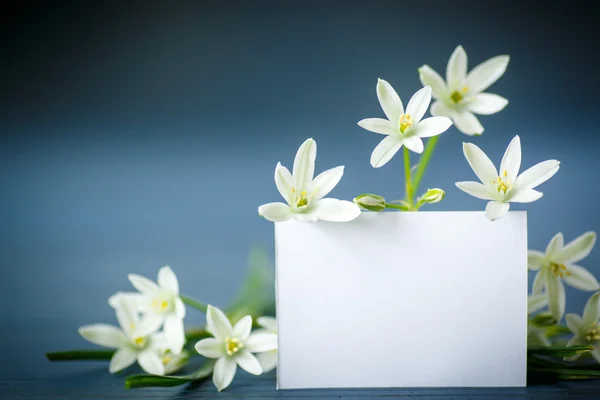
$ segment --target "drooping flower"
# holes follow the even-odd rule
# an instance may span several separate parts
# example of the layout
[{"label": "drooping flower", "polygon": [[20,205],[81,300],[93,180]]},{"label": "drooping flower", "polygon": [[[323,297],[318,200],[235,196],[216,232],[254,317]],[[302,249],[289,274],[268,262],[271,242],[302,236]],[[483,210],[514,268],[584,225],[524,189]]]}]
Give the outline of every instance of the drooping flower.
[{"label": "drooping flower", "polygon": [[282,222],[292,218],[299,221],[307,221],[312,222],[318,220],[341,222],[351,221],[360,215],[360,208],[352,202],[330,198],[324,198],[338,183],[343,176],[344,166],[339,166],[323,172],[313,179],[314,175],[317,145],[313,139],[308,139],[298,148],[293,167],[293,174],[285,167],[278,163],[275,170],[275,182],[278,190],[287,203],[275,202],[262,205],[258,208],[259,215],[273,222]]},{"label": "drooping flower", "polygon": [[92,343],[105,347],[117,350],[110,361],[109,372],[114,373],[122,370],[133,364],[136,360],[143,369],[150,374],[159,375],[165,375],[165,364],[162,357],[169,346],[164,334],[156,332],[161,327],[156,319],[140,319],[136,310],[132,308],[130,303],[120,299],[116,305],[116,315],[121,329],[107,324],[97,324],[82,326],[79,330],[80,335]]},{"label": "drooping flower", "polygon": [[377,85],[377,95],[381,106],[387,118],[370,118],[359,121],[358,125],[364,129],[386,136],[374,150],[371,156],[371,165],[375,168],[383,166],[400,150],[403,145],[413,152],[422,153],[424,147],[421,139],[438,135],[447,130],[453,124],[448,117],[433,117],[422,119],[426,112],[431,100],[431,89],[428,85],[416,92],[409,101],[405,112],[402,101],[391,85],[380,78]]},{"label": "drooping flower", "polygon": [[503,55],[494,57],[478,65],[467,74],[467,55],[462,46],[458,46],[452,54],[448,62],[446,73],[446,81],[436,72],[426,64],[419,68],[420,79],[424,86],[431,86],[435,100],[431,108],[431,115],[449,117],[460,131],[468,135],[481,135],[484,130],[478,119],[474,114],[489,115],[499,112],[508,104],[508,100],[498,95],[483,92],[500,78],[504,73],[509,62],[509,56]]},{"label": "drooping flower", "polygon": [[171,352],[177,354],[181,352],[185,342],[185,337],[183,320],[186,313],[184,304],[179,295],[179,287],[178,280],[176,276],[169,266],[164,266],[159,270],[158,277],[158,284],[142,276],[135,274],[129,274],[128,278],[132,284],[140,293],[124,293],[120,292],[110,298],[109,303],[113,308],[117,299],[121,298],[128,302],[140,312],[144,314],[144,318],[150,320],[157,320],[153,323],[163,326],[164,333],[169,343]]},{"label": "drooping flower", "polygon": [[[262,368],[265,373],[270,371],[274,369],[277,365],[277,361],[278,357],[277,348],[261,353],[257,354],[256,356]],[[257,322],[264,330],[264,331],[272,334],[277,336],[277,328],[276,319],[272,317],[263,317],[265,316],[257,318]],[[261,331],[256,331],[257,333]]]},{"label": "drooping flower", "polygon": [[510,202],[523,203],[535,202],[544,194],[533,189],[550,178],[558,171],[560,162],[556,160],[548,160],[537,164],[518,175],[521,163],[521,146],[519,136],[515,136],[509,145],[502,159],[499,172],[486,154],[477,146],[471,143],[463,143],[463,152],[469,164],[482,183],[474,182],[457,182],[456,186],[468,194],[477,198],[489,201],[486,208],[486,216],[493,221],[507,213],[510,207]]},{"label": "drooping flower", "polygon": [[213,334],[214,338],[203,339],[196,343],[195,350],[204,357],[217,359],[213,373],[213,381],[219,392],[229,386],[235,375],[238,365],[251,374],[260,375],[263,371],[258,360],[252,353],[273,350],[277,345],[277,339],[275,335],[267,333],[251,333],[252,319],[249,315],[244,317],[233,326],[223,312],[217,308],[209,305],[207,311],[207,321],[208,331]]},{"label": "drooping flower", "polygon": [[556,234],[547,246],[545,253],[533,250],[528,251],[528,268],[533,271],[538,271],[534,279],[533,288],[533,294],[539,294],[543,292],[547,295],[550,312],[558,322],[565,312],[566,299],[563,281],[571,286],[584,291],[595,291],[600,289],[600,285],[594,276],[587,270],[576,263],[584,259],[591,251],[595,245],[596,237],[596,232],[586,232],[565,246],[562,232]]},{"label": "drooping flower", "polygon": [[[569,313],[565,317],[568,328],[574,335],[567,344],[567,346],[575,346],[579,345],[592,346],[595,348],[590,352],[597,362],[600,363],[600,293],[594,293],[586,303],[582,316]],[[580,356],[578,355],[568,358],[572,361]]]}]

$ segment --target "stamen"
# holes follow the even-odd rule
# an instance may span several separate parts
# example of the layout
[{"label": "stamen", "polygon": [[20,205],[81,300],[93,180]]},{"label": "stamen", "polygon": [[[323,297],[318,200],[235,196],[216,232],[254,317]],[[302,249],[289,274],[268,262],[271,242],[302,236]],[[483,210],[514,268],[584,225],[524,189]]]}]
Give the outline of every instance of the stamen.
[{"label": "stamen", "polygon": [[[458,91],[453,91],[450,97],[453,102],[458,104],[459,103],[464,99],[464,97],[462,93]],[[464,89],[463,92],[464,94]]]},{"label": "stamen", "polygon": [[244,346],[244,345],[238,338],[234,338],[226,337],[225,340],[225,345],[226,353],[230,356],[240,351]]},{"label": "stamen", "polygon": [[568,268],[563,264],[550,263],[550,269],[553,274],[557,277],[563,278],[563,277],[572,275]]},{"label": "stamen", "polygon": [[409,114],[402,114],[400,117],[398,126],[400,131],[403,133],[410,127],[413,125],[413,121],[411,115]]}]

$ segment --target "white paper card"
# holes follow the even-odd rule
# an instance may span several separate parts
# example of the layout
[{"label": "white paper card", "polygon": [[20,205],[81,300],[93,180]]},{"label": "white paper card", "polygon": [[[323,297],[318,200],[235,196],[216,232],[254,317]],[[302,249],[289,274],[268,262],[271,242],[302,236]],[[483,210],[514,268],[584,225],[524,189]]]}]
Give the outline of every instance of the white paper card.
[{"label": "white paper card", "polygon": [[277,308],[279,343],[278,385],[280,389],[303,388],[375,387],[516,387],[526,385],[527,289],[527,228],[525,212],[511,212],[498,220],[490,223],[481,212],[390,212],[386,213],[365,213],[350,223],[308,223],[292,221],[276,224]]}]

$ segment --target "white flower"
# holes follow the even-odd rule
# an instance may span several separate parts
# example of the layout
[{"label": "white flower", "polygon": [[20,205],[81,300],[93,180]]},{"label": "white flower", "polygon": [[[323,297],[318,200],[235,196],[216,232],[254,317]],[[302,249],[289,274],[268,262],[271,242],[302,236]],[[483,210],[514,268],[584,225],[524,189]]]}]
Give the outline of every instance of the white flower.
[{"label": "white flower", "polygon": [[170,375],[178,371],[186,365],[189,359],[189,353],[184,350],[180,354],[173,353],[168,349],[159,354],[165,369],[165,375]]},{"label": "white flower", "polygon": [[[262,368],[265,373],[271,371],[276,367],[278,355],[276,347],[275,349],[265,352],[257,354],[256,356]],[[257,317],[257,322],[264,330],[264,331],[272,334],[277,335],[277,328],[276,319],[272,317]],[[257,333],[261,331],[257,331]]]},{"label": "white flower", "polygon": [[462,46],[458,46],[451,55],[447,66],[445,82],[441,76],[427,65],[422,66],[419,71],[421,81],[424,86],[432,86],[433,96],[437,101],[432,104],[431,115],[450,117],[459,130],[468,135],[481,135],[484,130],[478,119],[474,114],[489,115],[499,112],[508,104],[508,100],[496,94],[481,93],[499,79],[505,73],[509,60],[509,56],[503,55],[492,58],[480,64],[467,75],[467,56]]},{"label": "white flower", "polygon": [[528,251],[528,266],[530,270],[537,271],[532,288],[533,294],[540,294],[543,290],[547,294],[549,307],[552,314],[557,321],[561,319],[564,313],[566,301],[563,281],[576,288],[585,291],[595,291],[600,289],[600,285],[594,276],[584,268],[575,264],[585,258],[591,252],[596,240],[596,232],[586,232],[565,246],[562,233],[556,234],[547,246],[545,253],[533,250]]},{"label": "white flower", "polygon": [[377,85],[377,95],[381,106],[388,119],[374,118],[364,119],[358,122],[359,126],[367,130],[386,136],[374,150],[371,156],[371,165],[375,168],[385,165],[400,149],[403,145],[413,152],[422,153],[424,147],[421,138],[439,135],[448,129],[453,124],[448,117],[432,117],[422,120],[431,101],[431,89],[428,85],[415,93],[410,100],[405,111],[401,99],[391,85],[380,78]]},{"label": "white flower", "polygon": [[[546,335],[546,330],[544,327],[536,326],[532,321],[528,319],[528,333],[527,342],[528,348],[533,348],[546,347],[551,345],[550,341]],[[528,298],[528,316],[539,311],[547,305],[547,296],[543,294],[539,294],[537,295],[530,295]]]},{"label": "white flower", "polygon": [[198,353],[207,358],[217,358],[213,374],[213,381],[219,392],[230,385],[235,375],[238,365],[251,374],[260,375],[263,371],[253,352],[265,352],[277,347],[277,339],[275,335],[267,333],[258,333],[250,334],[252,325],[252,319],[249,315],[244,317],[233,327],[228,319],[221,310],[209,305],[207,311],[207,319],[208,331],[212,333],[215,337],[201,340],[195,344],[195,348]]},{"label": "white flower", "polygon": [[[600,293],[595,293],[588,301],[585,306],[582,317],[575,314],[567,314],[565,318],[568,328],[574,335],[567,344],[567,346],[574,346],[581,345],[592,346],[595,348],[590,353],[600,364]],[[580,356],[578,355],[568,358],[572,361]]]},{"label": "white flower", "polygon": [[338,183],[343,175],[344,167],[340,166],[323,172],[313,179],[314,175],[317,145],[313,139],[308,139],[298,148],[293,167],[293,174],[285,167],[278,163],[275,170],[275,182],[278,190],[287,203],[275,202],[262,205],[258,208],[258,214],[272,222],[281,222],[293,218],[299,221],[313,221],[320,220],[340,222],[346,222],[357,218],[360,214],[360,208],[351,202],[330,198],[324,198]]},{"label": "white flower", "polygon": [[173,353],[180,353],[185,343],[185,337],[183,321],[186,313],[184,304],[179,296],[179,284],[176,276],[169,266],[165,266],[160,269],[158,275],[158,285],[152,281],[142,276],[135,274],[129,274],[128,278],[132,284],[140,293],[118,293],[109,299],[109,303],[113,307],[117,298],[122,298],[136,307],[139,312],[143,313],[145,318],[151,320],[156,320],[156,324],[160,325],[163,324],[164,333],[170,345],[170,348]]},{"label": "white flower", "polygon": [[533,189],[553,176],[559,169],[559,160],[548,160],[537,164],[518,175],[521,162],[521,146],[519,136],[515,136],[507,148],[500,165],[500,174],[496,169],[493,163],[483,151],[475,145],[470,143],[463,143],[463,152],[470,166],[483,184],[476,182],[457,182],[456,186],[463,191],[479,199],[490,200],[486,208],[486,215],[490,220],[494,220],[504,215],[509,210],[510,202],[523,203],[533,202],[541,198],[543,194]]},{"label": "white flower", "polygon": [[97,324],[82,326],[79,330],[80,335],[92,343],[108,348],[117,349],[110,362],[109,371],[113,373],[123,370],[132,364],[137,360],[139,364],[146,372],[156,375],[165,375],[165,369],[162,357],[168,345],[166,339],[162,333],[156,333],[160,326],[155,319],[139,319],[138,313],[132,308],[130,303],[121,299],[116,306],[116,315],[121,328],[105,324]]}]

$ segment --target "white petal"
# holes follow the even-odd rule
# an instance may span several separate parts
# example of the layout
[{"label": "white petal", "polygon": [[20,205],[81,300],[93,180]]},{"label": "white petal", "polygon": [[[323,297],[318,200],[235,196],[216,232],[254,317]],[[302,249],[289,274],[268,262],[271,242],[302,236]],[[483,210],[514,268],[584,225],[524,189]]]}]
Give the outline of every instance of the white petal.
[{"label": "white petal", "polygon": [[164,317],[160,315],[153,313],[144,314],[142,318],[138,319],[137,323],[132,331],[131,335],[137,337],[141,336],[142,337],[147,336],[159,330],[164,321]]},{"label": "white petal", "polygon": [[426,86],[416,92],[410,99],[406,109],[406,114],[410,115],[413,120],[413,124],[418,124],[421,120],[429,107],[431,100],[431,86]]},{"label": "white petal", "polygon": [[148,350],[139,354],[137,358],[139,364],[143,370],[150,374],[155,375],[164,375],[164,366],[161,359],[157,353],[153,351]]},{"label": "white petal", "polygon": [[545,260],[545,254],[541,252],[533,250],[529,250],[528,253],[528,269],[534,271],[539,270]]},{"label": "white petal", "polygon": [[252,326],[252,318],[249,314],[238,321],[233,328],[233,336],[241,340],[244,341],[249,337]]},{"label": "white petal", "polygon": [[505,201],[509,202],[522,203],[529,203],[534,202],[540,199],[543,195],[543,193],[530,188],[529,190],[516,190],[518,191],[513,190],[509,191],[505,200]]},{"label": "white petal", "polygon": [[170,349],[172,353],[178,354],[182,351],[185,341],[184,324],[182,320],[174,316],[169,317],[165,318],[164,325],[164,335],[166,338]]},{"label": "white petal", "polygon": [[262,367],[254,355],[247,350],[243,350],[235,355],[235,360],[240,367],[249,373],[255,375],[259,375],[263,373]]},{"label": "white petal", "polygon": [[264,373],[272,371],[277,365],[278,356],[276,350],[266,352],[257,354],[256,357],[259,362]]},{"label": "white petal", "polygon": [[423,152],[424,146],[422,140],[419,136],[414,135],[408,137],[402,138],[402,142],[404,146],[410,150],[416,153],[420,154]]},{"label": "white petal", "polygon": [[307,189],[314,176],[315,163],[317,148],[316,142],[311,138],[308,138],[299,148],[295,157],[293,168],[293,176],[296,186],[297,191],[301,192]]},{"label": "white petal", "polygon": [[503,180],[507,179],[511,182],[514,182],[518,174],[520,168],[522,151],[521,153],[521,145],[519,136],[517,135],[512,139],[507,148],[502,159],[500,167],[500,173]]},{"label": "white petal", "polygon": [[477,146],[471,143],[463,143],[463,152],[468,162],[472,169],[484,185],[489,187],[493,187],[493,181],[497,180],[498,176],[498,173],[494,165],[487,155]]},{"label": "white petal", "polygon": [[427,118],[423,120],[416,126],[415,131],[416,135],[422,138],[435,136],[440,134],[444,132],[452,125],[452,121],[447,117],[440,116],[434,117]]},{"label": "white petal", "polygon": [[459,89],[465,80],[467,75],[467,56],[462,46],[459,45],[453,52],[451,56],[447,65],[446,76],[446,80],[451,91],[454,90]]},{"label": "white petal", "polygon": [[493,221],[505,215],[509,211],[510,205],[509,203],[500,202],[496,201],[491,201],[487,204],[485,212],[486,216],[489,220]]},{"label": "white petal", "polygon": [[[597,363],[600,363],[600,346],[596,345],[594,349],[589,352],[591,356],[595,359]],[[598,343],[598,342],[599,341],[595,342]]]},{"label": "white petal", "polygon": [[176,276],[172,270],[169,266],[164,266],[159,270],[158,277],[158,283],[161,288],[169,290],[175,294],[179,294],[179,286],[178,281]]},{"label": "white petal", "polygon": [[584,326],[588,327],[600,319],[600,293],[596,293],[590,297],[590,298],[587,302],[584,309],[583,314],[582,322]]},{"label": "white petal", "polygon": [[134,287],[140,292],[147,295],[152,296],[156,295],[160,291],[160,287],[155,283],[147,278],[136,274],[128,274],[128,278]]},{"label": "white petal", "polygon": [[344,166],[339,166],[323,172],[316,177],[313,181],[310,186],[309,193],[312,193],[312,201],[316,201],[322,198],[330,192],[338,184],[342,177],[344,172]]},{"label": "white petal", "polygon": [[459,113],[454,113],[452,117],[454,123],[458,130],[465,134],[470,135],[481,135],[484,131],[483,127],[476,116],[471,112],[466,111]]},{"label": "white petal", "polygon": [[91,325],[86,325],[79,328],[79,334],[84,338],[90,342],[108,348],[119,348],[128,340],[124,333],[121,330],[114,326],[105,324],[93,324]]},{"label": "white petal", "polygon": [[473,97],[471,101],[469,101],[467,106],[470,111],[476,114],[485,115],[489,115],[494,114],[504,109],[508,103],[508,100],[500,96],[495,94],[485,93],[480,93]]},{"label": "white petal", "polygon": [[580,316],[575,314],[569,313],[570,314],[566,314],[565,318],[566,324],[569,329],[573,334],[577,335],[580,333],[583,326],[583,322],[581,317]]},{"label": "white petal", "polygon": [[389,120],[394,123],[398,123],[400,116],[405,112],[400,98],[394,89],[387,81],[378,78],[378,81],[376,89],[379,102],[384,112]]},{"label": "white petal", "polygon": [[207,321],[208,329],[219,341],[224,341],[226,337],[231,337],[232,335],[233,329],[229,320],[221,310],[215,307],[208,305],[206,317]]},{"label": "white petal", "polygon": [[370,163],[374,168],[378,168],[386,164],[398,151],[402,146],[402,140],[398,136],[390,135],[383,139],[376,147],[373,151],[371,156]]},{"label": "white petal", "polygon": [[549,258],[553,258],[558,251],[563,248],[564,244],[564,239],[563,234],[559,232],[553,237],[547,246],[545,252],[547,257]]},{"label": "white petal", "polygon": [[273,203],[269,203],[262,205],[258,208],[259,215],[272,222],[281,222],[289,220],[292,216],[293,213],[291,209],[287,204],[279,202],[275,202]]},{"label": "white petal", "polygon": [[137,355],[134,351],[127,347],[123,347],[116,351],[112,357],[110,362],[109,369],[109,373],[115,373],[120,371],[130,366],[136,361]]},{"label": "white petal", "polygon": [[466,193],[474,197],[485,200],[492,200],[496,197],[493,196],[493,191],[491,191],[489,187],[482,184],[478,182],[468,181],[466,182],[457,182],[455,183],[457,187]]},{"label": "white petal", "polygon": [[180,297],[176,297],[174,301],[175,305],[174,315],[178,318],[181,319],[185,318],[186,314],[186,310],[185,305],[181,299]]},{"label": "white petal", "polygon": [[276,319],[277,318],[264,316],[262,317],[257,318],[257,323],[268,331],[272,333],[277,333],[277,328]]},{"label": "white petal", "polygon": [[539,294],[537,295],[533,295],[528,297],[528,314],[532,314],[540,310],[545,307],[548,303],[547,295],[543,294]]},{"label": "white petal", "polygon": [[540,269],[535,276],[532,286],[532,291],[533,295],[542,293],[543,289],[545,288],[546,276],[546,270],[544,269]]},{"label": "white petal", "polygon": [[219,358],[225,356],[224,345],[225,344],[214,338],[207,338],[199,341],[195,344],[195,348],[198,353],[203,356],[207,358]]},{"label": "white petal", "polygon": [[355,204],[353,202],[329,198],[318,200],[315,211],[317,218],[324,221],[339,222],[346,222],[356,219],[361,213],[360,208]]},{"label": "white petal", "polygon": [[[566,347],[576,346],[584,344],[580,336],[576,335],[569,339],[566,345]],[[574,361],[580,358],[582,354],[575,354],[577,355],[567,357],[563,357],[565,361]]]},{"label": "white petal", "polygon": [[567,266],[567,271],[571,274],[563,277],[564,281],[571,286],[583,291],[595,291],[600,289],[600,285],[594,276],[586,269],[582,267],[577,265],[572,264]]},{"label": "white petal", "polygon": [[302,213],[294,213],[292,214],[292,218],[300,222],[314,222],[318,220],[318,217],[316,213],[316,208],[314,208]]},{"label": "white petal", "polygon": [[435,101],[432,105],[430,111],[431,115],[434,116],[443,116],[451,118],[453,118],[454,114],[455,114],[453,110],[452,110],[442,101]]},{"label": "white petal", "polygon": [[111,307],[116,309],[121,301],[124,301],[128,303],[130,307],[138,312],[146,312],[151,305],[151,298],[146,295],[141,293],[125,292],[118,292],[109,298],[108,302]]},{"label": "white petal", "polygon": [[219,391],[221,391],[230,385],[235,375],[237,369],[237,365],[235,361],[228,357],[222,357],[215,363],[213,375],[213,382]]},{"label": "white petal", "polygon": [[399,131],[398,127],[389,121],[385,119],[377,118],[367,118],[369,119],[364,119],[358,122],[358,125],[362,128],[369,131],[385,135],[397,134]]},{"label": "white petal", "polygon": [[566,301],[565,294],[564,286],[561,279],[559,279],[551,273],[547,273],[546,288],[548,296],[549,304],[549,309],[553,316],[557,321],[561,320],[565,310]]},{"label": "white petal", "polygon": [[292,203],[293,192],[295,184],[292,176],[289,170],[285,167],[278,163],[275,170],[275,174],[274,178],[275,180],[276,186],[282,197],[290,204]]},{"label": "white petal", "polygon": [[439,99],[445,98],[449,95],[448,90],[446,83],[441,76],[427,65],[423,65],[419,70],[419,74],[421,83],[425,86],[430,86],[432,90],[432,94],[434,98]]},{"label": "white petal", "polygon": [[558,251],[553,256],[553,260],[557,263],[575,263],[583,259],[589,255],[595,244],[596,238],[596,232],[589,231],[581,235]]},{"label": "white petal", "polygon": [[245,342],[245,348],[249,351],[253,353],[258,353],[273,350],[277,348],[277,335],[272,333],[264,332],[257,332],[251,334]]},{"label": "white petal", "polygon": [[505,55],[501,55],[492,58],[480,64],[471,70],[466,79],[466,85],[471,93],[477,93],[482,92],[498,80],[505,72],[509,61],[509,56]]},{"label": "white petal", "polygon": [[139,311],[135,308],[135,304],[127,301],[123,297],[116,305],[115,310],[117,319],[121,328],[126,335],[131,336],[133,331],[137,329],[139,321],[138,312]]},{"label": "white petal", "polygon": [[539,163],[528,169],[518,176],[513,187],[521,190],[532,189],[549,179],[558,171],[560,162],[556,160],[549,160]]}]

